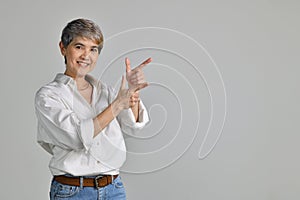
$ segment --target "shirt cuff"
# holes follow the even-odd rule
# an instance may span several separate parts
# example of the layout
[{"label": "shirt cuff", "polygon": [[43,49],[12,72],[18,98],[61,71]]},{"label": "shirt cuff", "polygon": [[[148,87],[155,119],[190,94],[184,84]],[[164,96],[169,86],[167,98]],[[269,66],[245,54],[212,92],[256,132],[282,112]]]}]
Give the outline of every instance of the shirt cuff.
[{"label": "shirt cuff", "polygon": [[142,101],[140,101],[139,108],[139,118],[138,116],[139,121],[137,123],[136,121],[133,113],[131,109],[130,108],[122,111],[119,116],[121,118],[122,130],[128,134],[129,133],[135,133],[135,131],[142,129],[149,121],[149,119],[147,111]]}]

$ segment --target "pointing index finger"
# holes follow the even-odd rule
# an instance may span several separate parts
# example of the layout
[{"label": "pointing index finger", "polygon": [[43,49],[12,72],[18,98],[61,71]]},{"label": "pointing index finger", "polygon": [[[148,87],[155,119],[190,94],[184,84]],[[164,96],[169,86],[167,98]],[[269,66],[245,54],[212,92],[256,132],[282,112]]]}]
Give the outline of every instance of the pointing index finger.
[{"label": "pointing index finger", "polygon": [[150,63],[152,60],[151,56],[150,58],[147,59],[143,62],[137,67],[135,68],[142,68],[146,65]]}]

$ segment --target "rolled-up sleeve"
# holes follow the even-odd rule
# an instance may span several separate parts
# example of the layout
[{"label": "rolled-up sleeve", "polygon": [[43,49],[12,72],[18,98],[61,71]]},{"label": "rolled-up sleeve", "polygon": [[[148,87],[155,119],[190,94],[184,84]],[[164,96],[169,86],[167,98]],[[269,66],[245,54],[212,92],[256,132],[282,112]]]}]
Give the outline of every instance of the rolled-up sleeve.
[{"label": "rolled-up sleeve", "polygon": [[136,121],[133,113],[131,109],[130,108],[122,111],[118,116],[117,118],[120,124],[122,131],[129,135],[131,134],[135,134],[144,127],[149,122],[149,118],[147,110],[142,101],[140,101],[139,106],[139,114],[138,118],[139,120],[137,123]]},{"label": "rolled-up sleeve", "polygon": [[50,95],[40,94],[37,93],[35,99],[35,108],[36,114],[38,121],[38,141],[44,149],[51,153],[51,145],[59,146],[64,149],[77,150],[85,148],[87,151],[91,147],[93,143],[93,139],[94,127],[92,119],[86,119],[82,120],[70,109],[66,108],[60,98],[54,95]]},{"label": "rolled-up sleeve", "polygon": [[[140,121],[136,122],[132,109],[126,109],[120,112],[120,113],[117,117],[117,119],[123,132],[130,135],[133,134],[135,134],[144,127],[149,122],[149,118],[147,110],[145,106],[141,100],[139,103],[139,114],[138,118],[139,120]],[[116,98],[117,94],[115,90],[110,86],[106,89],[108,90],[109,99],[109,103],[113,103],[111,102]]]}]

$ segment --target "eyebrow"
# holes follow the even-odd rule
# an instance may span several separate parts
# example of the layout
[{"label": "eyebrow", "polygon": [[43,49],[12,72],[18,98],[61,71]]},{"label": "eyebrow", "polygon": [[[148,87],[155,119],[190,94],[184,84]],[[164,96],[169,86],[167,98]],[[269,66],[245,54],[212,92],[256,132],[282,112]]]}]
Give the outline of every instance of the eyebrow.
[{"label": "eyebrow", "polygon": [[[77,42],[79,43],[75,43],[74,46],[78,45],[82,46],[86,46],[84,44]],[[100,46],[91,46],[91,48],[98,48]]]}]

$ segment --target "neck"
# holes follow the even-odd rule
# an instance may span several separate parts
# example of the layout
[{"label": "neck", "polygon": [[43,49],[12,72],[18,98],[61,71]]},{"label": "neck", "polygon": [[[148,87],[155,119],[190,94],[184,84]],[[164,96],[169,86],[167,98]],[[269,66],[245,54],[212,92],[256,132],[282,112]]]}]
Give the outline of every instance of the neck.
[{"label": "neck", "polygon": [[72,77],[75,81],[78,88],[81,88],[87,85],[88,82],[85,80],[85,76],[81,76],[75,75],[71,73],[70,73],[66,70],[64,74],[69,76]]}]

